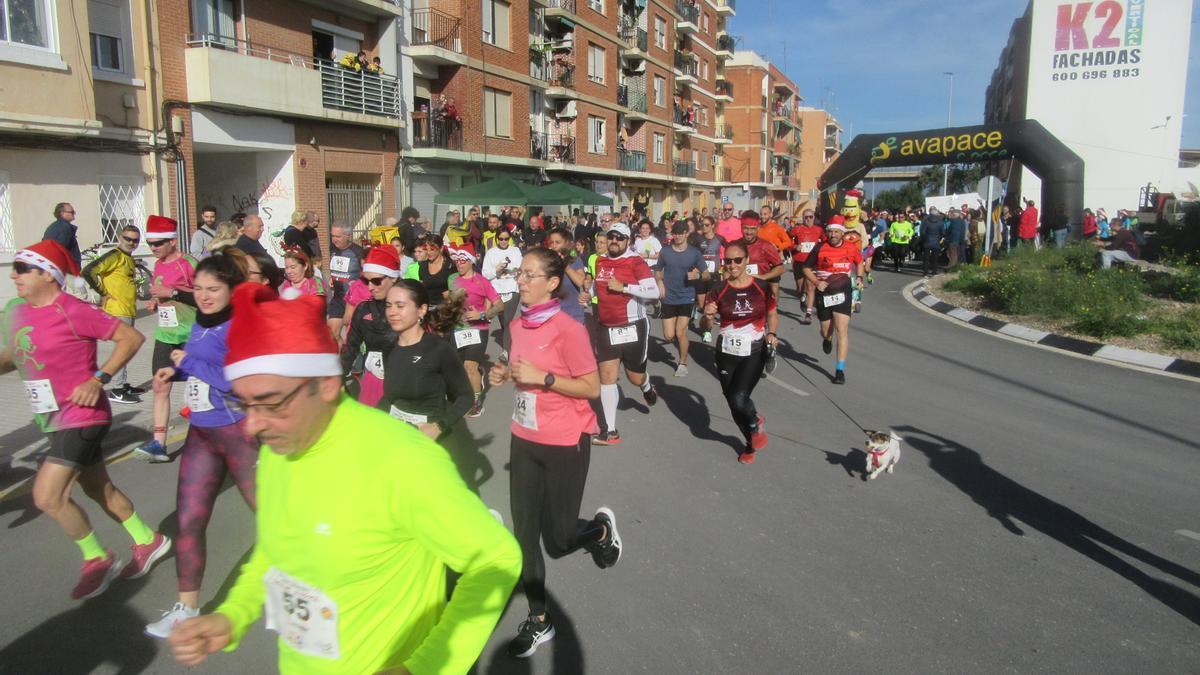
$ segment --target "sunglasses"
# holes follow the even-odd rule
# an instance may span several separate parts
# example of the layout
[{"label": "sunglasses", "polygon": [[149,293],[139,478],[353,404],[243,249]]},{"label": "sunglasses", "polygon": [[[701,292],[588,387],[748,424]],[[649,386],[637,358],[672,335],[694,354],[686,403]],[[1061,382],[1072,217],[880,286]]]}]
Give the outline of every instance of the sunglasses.
[{"label": "sunglasses", "polygon": [[135,238],[129,237],[122,235],[121,239],[129,243],[136,244],[140,242],[140,238]]},{"label": "sunglasses", "polygon": [[723,264],[725,265],[742,264],[745,259],[745,256],[740,256],[736,257],[727,257],[723,258]]},{"label": "sunglasses", "polygon": [[627,235],[619,234],[608,234],[607,237],[608,239],[618,241],[624,241],[628,239]]},{"label": "sunglasses", "polygon": [[14,261],[12,265],[14,272],[20,275],[26,274],[36,269],[40,269],[21,261]]},{"label": "sunglasses", "polygon": [[386,277],[368,278],[364,276],[359,278],[366,284],[377,286],[381,285]]},{"label": "sunglasses", "polygon": [[497,237],[496,239],[499,241],[510,241],[512,237]]},{"label": "sunglasses", "polygon": [[150,247],[155,248],[162,246],[166,244],[172,240],[166,239],[168,240],[160,240],[152,241],[148,240],[147,243]]}]

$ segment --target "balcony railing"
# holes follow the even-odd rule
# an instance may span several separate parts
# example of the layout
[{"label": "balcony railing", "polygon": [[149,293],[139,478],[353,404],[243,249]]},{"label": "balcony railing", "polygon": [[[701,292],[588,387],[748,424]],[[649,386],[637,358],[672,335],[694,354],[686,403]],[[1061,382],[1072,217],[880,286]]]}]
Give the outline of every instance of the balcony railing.
[{"label": "balcony railing", "polygon": [[725,167],[719,169],[718,179],[727,183],[732,182],[733,177],[731,168],[723,168]]},{"label": "balcony railing", "polygon": [[691,161],[674,161],[674,175],[682,177],[695,178],[695,163]]},{"label": "balcony railing", "polygon": [[733,84],[725,80],[718,80],[716,86],[717,95],[725,95],[733,98]]},{"label": "balcony railing", "polygon": [[575,64],[571,63],[555,61],[550,64],[548,80],[551,86],[570,88],[574,88],[574,76],[576,68]]},{"label": "balcony railing", "polygon": [[458,53],[462,53],[463,49],[460,33],[461,19],[432,8],[412,9],[412,46],[432,45]]},{"label": "balcony railing", "polygon": [[576,159],[575,139],[573,136],[560,134],[553,134],[548,136],[549,144],[549,161],[563,163],[575,163]]},{"label": "balcony railing", "polygon": [[736,0],[720,0],[720,5],[727,6],[736,11]]},{"label": "balcony railing", "polygon": [[432,148],[452,150],[462,150],[462,128],[460,120],[447,118],[436,112],[431,113],[426,110],[412,112],[411,116],[413,128],[413,147],[418,148]]},{"label": "balcony railing", "polygon": [[674,120],[675,124],[692,128],[693,130],[696,126],[696,122],[694,110],[689,107],[680,107],[674,109]]},{"label": "balcony railing", "polygon": [[549,157],[549,136],[545,133],[531,131],[530,138],[530,159],[546,161]]},{"label": "balcony railing", "polygon": [[682,21],[699,25],[699,6],[696,0],[676,0],[675,6],[676,12],[683,17]]},{"label": "balcony railing", "polygon": [[626,171],[637,171],[644,172],[646,169],[646,153],[642,151],[622,149],[618,149],[619,169]]},{"label": "balcony railing", "polygon": [[733,37],[728,35],[720,35],[717,40],[718,51],[727,51],[731,52],[735,50],[735,41]]},{"label": "balcony railing", "polygon": [[698,69],[695,55],[685,55],[676,51],[674,58],[674,64],[675,70],[687,76],[698,78]]},{"label": "balcony railing", "polygon": [[644,52],[648,51],[648,36],[647,31],[633,24],[626,24],[623,22],[620,28],[620,36],[630,49],[637,49]]},{"label": "balcony railing", "polygon": [[734,138],[734,131],[732,125],[728,124],[719,124],[715,126],[715,131],[716,137],[731,140]]},{"label": "balcony railing", "polygon": [[647,96],[645,92],[633,90],[634,91],[630,91],[627,106],[631,110],[643,113],[647,113]]},{"label": "balcony railing", "polygon": [[556,9],[561,9],[572,13],[576,13],[576,0],[549,0],[549,8]]},{"label": "balcony railing", "polygon": [[619,84],[617,90],[617,99],[618,104],[624,107],[628,107],[629,95],[628,85],[624,84]]}]

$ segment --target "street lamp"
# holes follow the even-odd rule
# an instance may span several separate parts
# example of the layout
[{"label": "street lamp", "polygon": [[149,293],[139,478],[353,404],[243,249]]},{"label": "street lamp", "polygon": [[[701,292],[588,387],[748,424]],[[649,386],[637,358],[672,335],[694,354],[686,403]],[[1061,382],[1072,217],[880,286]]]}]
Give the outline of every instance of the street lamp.
[{"label": "street lamp", "polygon": [[[943,74],[949,76],[949,93],[947,115],[947,128],[952,126],[951,116],[952,114],[953,87],[954,81],[954,73],[950,71],[944,71]],[[947,196],[948,178],[948,172],[949,164],[944,164],[944,170],[942,196]]]}]

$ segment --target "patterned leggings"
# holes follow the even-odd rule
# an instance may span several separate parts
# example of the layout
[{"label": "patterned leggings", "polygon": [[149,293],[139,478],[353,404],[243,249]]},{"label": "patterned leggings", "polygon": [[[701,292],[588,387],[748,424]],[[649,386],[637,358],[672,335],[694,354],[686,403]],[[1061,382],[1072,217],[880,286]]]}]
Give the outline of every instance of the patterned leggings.
[{"label": "patterned leggings", "polygon": [[244,499],[252,509],[256,508],[255,479],[258,450],[255,441],[245,438],[243,423],[209,428],[191,426],[182,449],[177,494],[177,512],[179,531],[175,544],[178,587],[180,592],[199,591],[206,565],[206,529],[211,517],[216,498],[228,471],[232,475]]}]

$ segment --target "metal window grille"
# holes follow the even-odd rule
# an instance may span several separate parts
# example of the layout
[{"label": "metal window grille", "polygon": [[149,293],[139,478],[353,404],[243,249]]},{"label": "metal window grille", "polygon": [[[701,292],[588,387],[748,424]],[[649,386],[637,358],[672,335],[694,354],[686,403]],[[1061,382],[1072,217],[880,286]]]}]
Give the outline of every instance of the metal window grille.
[{"label": "metal window grille", "polygon": [[111,179],[107,182],[101,182],[99,186],[99,194],[102,244],[115,245],[122,229],[127,225],[133,225],[140,228],[146,219],[144,193],[144,184],[133,180]]},{"label": "metal window grille", "polygon": [[13,252],[15,248],[15,241],[9,184],[9,178],[7,173],[0,172],[0,252]]},{"label": "metal window grille", "polygon": [[368,237],[368,231],[373,227],[382,224],[383,193],[380,185],[343,184],[331,183],[327,185],[327,205],[329,213],[330,223],[342,223],[349,224],[353,231],[353,240],[358,241]]}]

